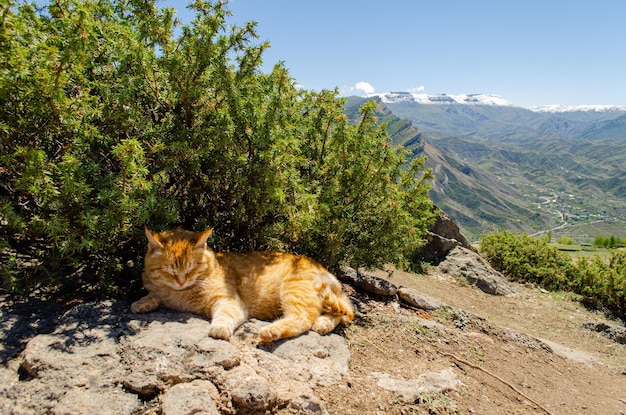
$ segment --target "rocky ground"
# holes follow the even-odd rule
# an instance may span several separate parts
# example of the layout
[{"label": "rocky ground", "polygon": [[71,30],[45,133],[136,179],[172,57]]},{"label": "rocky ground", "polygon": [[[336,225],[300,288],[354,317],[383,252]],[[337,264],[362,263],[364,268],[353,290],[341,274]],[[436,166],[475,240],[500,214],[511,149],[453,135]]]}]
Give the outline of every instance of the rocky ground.
[{"label": "rocky ground", "polygon": [[[449,305],[427,313],[398,306],[393,303],[375,303],[369,311],[345,331],[351,354],[347,388],[324,388],[320,393],[332,414],[626,414],[626,347],[622,338],[610,338],[587,327],[620,327],[619,323],[607,320],[602,314],[588,311],[566,296],[544,293],[540,289],[513,284],[516,294],[505,296],[489,295],[459,279],[433,268],[425,276],[395,270],[389,279],[396,284],[410,286]],[[423,373],[450,371],[455,379],[454,385],[434,393],[403,394],[401,388],[386,388],[380,374],[411,383],[417,383]]]},{"label": "rocky ground", "polygon": [[0,316],[1,337],[0,350],[0,413],[12,414],[210,414],[259,413],[398,414],[626,414],[626,347],[621,324],[584,308],[564,295],[546,293],[536,288],[509,284],[506,296],[486,294],[467,271],[478,268],[443,264],[420,275],[391,269],[375,274],[398,287],[407,287],[423,301],[417,306],[398,301],[399,295],[369,294],[353,284],[346,285],[359,310],[355,322],[326,337],[313,333],[270,345],[257,345],[256,334],[265,322],[253,321],[241,327],[230,342],[207,338],[209,322],[191,315],[161,311],[140,316],[129,314],[127,302],[119,301],[81,305],[68,311],[56,304],[33,302],[15,307],[3,304]]}]

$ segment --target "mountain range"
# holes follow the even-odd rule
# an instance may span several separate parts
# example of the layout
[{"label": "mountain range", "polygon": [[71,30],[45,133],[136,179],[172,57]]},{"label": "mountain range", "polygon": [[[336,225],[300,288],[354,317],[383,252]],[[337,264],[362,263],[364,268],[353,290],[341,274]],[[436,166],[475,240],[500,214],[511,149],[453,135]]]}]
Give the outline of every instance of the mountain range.
[{"label": "mountain range", "polygon": [[578,242],[587,242],[599,233],[626,237],[626,107],[608,106],[555,106],[527,108],[518,107],[498,96],[486,94],[458,95],[430,95],[393,92],[364,98],[354,97],[347,98],[346,111],[349,117],[358,118],[358,107],[367,100],[377,100],[380,123],[384,122],[394,143],[410,149],[415,156],[426,155],[435,177],[431,193],[432,200],[454,219],[469,239],[475,240],[485,233],[502,229],[532,234],[552,229],[556,234],[567,234]]}]

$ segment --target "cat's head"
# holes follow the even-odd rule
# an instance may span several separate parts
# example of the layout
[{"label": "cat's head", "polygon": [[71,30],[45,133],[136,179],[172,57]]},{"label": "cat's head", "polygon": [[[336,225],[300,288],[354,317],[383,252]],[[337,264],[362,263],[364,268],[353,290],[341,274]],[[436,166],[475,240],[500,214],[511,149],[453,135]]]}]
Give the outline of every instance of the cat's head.
[{"label": "cat's head", "polygon": [[146,228],[145,233],[149,244],[144,263],[144,279],[157,286],[166,287],[176,290],[183,290],[193,285],[203,276],[210,264],[212,251],[208,250],[206,246],[207,238],[212,234],[212,229],[201,232],[193,232],[180,229],[169,230],[157,233]]}]

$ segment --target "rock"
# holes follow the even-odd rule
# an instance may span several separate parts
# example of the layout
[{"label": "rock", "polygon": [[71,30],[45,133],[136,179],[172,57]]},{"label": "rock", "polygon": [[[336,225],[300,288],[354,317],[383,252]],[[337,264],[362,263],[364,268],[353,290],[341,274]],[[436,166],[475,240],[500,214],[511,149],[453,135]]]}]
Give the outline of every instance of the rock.
[{"label": "rock", "polygon": [[407,287],[400,287],[398,290],[398,295],[401,301],[410,306],[416,308],[428,311],[431,310],[436,310],[444,305],[438,300],[421,293],[414,289]]},{"label": "rock", "polygon": [[449,216],[444,212],[438,209],[437,208],[438,214],[435,223],[428,229],[433,233],[439,235],[447,239],[453,239],[457,241],[462,247],[470,249],[470,245],[471,246],[463,234],[461,233],[459,228]]},{"label": "rock", "polygon": [[196,346],[203,355],[209,356],[210,364],[220,366],[227,370],[240,364],[240,354],[238,350],[229,343],[208,337],[206,337],[196,344]]},{"label": "rock", "polygon": [[157,413],[172,415],[187,413],[217,414],[224,408],[226,412],[251,413],[271,412],[280,407],[289,407],[301,412],[326,413],[324,405],[314,392],[317,387],[344,382],[348,370],[349,350],[344,338],[335,334],[322,336],[314,332],[269,344],[258,345],[257,333],[268,323],[256,320],[248,321],[237,330],[230,342],[208,337],[210,322],[195,315],[171,312],[165,310],[141,315],[129,314],[129,304],[120,301],[81,305],[71,310],[58,319],[58,326],[50,334],[39,334],[29,341],[24,351],[19,368],[0,368],[0,413],[37,414],[41,413],[60,414],[124,414],[139,413],[146,402]]},{"label": "rock", "polygon": [[[311,331],[304,335],[263,345],[244,354],[242,358],[242,366],[252,368],[255,373],[272,380],[269,384],[274,395],[276,404],[282,406],[287,406],[299,411],[310,413],[327,413],[323,403],[314,393],[315,388],[321,386],[328,386],[339,383],[347,377],[350,355],[348,345],[343,337],[333,334],[322,336],[315,332]],[[248,342],[251,334],[257,333],[267,322],[252,320],[245,324],[243,328],[236,332],[235,341],[238,346],[239,341]],[[231,369],[225,375],[230,376]]]},{"label": "rock", "polygon": [[437,372],[428,372],[420,375],[416,378],[412,379],[400,379],[392,378],[388,373],[373,373],[378,378],[377,385],[384,389],[398,394],[401,400],[407,403],[415,403],[420,399],[423,394],[437,394],[455,390],[460,383],[452,369],[453,368],[447,368]]},{"label": "rock", "polygon": [[392,283],[384,279],[371,274],[362,269],[356,270],[352,268],[341,265],[337,275],[338,279],[364,291],[371,294],[386,296],[395,296],[397,292],[397,287]]},{"label": "rock", "polygon": [[[234,386],[231,390],[232,399],[235,407],[240,408],[246,412],[264,412],[274,406],[276,400],[275,393],[266,379],[256,374],[249,374],[236,379]],[[234,369],[234,373],[238,372]]]},{"label": "rock", "polygon": [[415,259],[437,264],[441,262],[451,250],[458,246],[475,251],[469,243],[458,227],[446,213],[436,208],[437,215],[435,223],[428,229],[428,233],[425,244],[414,253]]},{"label": "rock", "polygon": [[21,409],[19,404],[10,396],[10,392],[19,382],[19,376],[17,371],[0,366],[0,414],[21,413],[28,413]]},{"label": "rock", "polygon": [[189,414],[208,415],[220,415],[211,395],[217,393],[217,390],[211,382],[203,380],[196,380],[189,383],[176,384],[162,396],[161,415],[185,415]]},{"label": "rock", "polygon": [[344,265],[340,265],[339,267],[339,271],[336,277],[345,282],[350,283],[357,280],[358,278],[358,274],[356,269]]},{"label": "rock", "polygon": [[626,327],[601,323],[589,322],[591,323],[584,323],[582,328],[589,330],[597,332],[610,339],[620,344],[626,344]]},{"label": "rock", "polygon": [[121,386],[124,369],[115,340],[120,332],[117,315],[119,311],[108,302],[92,306],[80,306],[61,317],[62,323],[52,333],[38,335],[28,342],[20,368],[21,374],[31,380],[14,385],[6,394],[19,396],[25,413],[71,413],[126,414],[138,408],[140,402],[136,395],[126,393]]},{"label": "rock", "polygon": [[0,366],[0,392],[3,392],[9,389],[14,385],[18,383],[19,379],[18,374],[4,367]]},{"label": "rock", "polygon": [[582,350],[577,349],[573,349],[551,341],[544,339],[536,339],[541,342],[543,346],[548,348],[553,354],[560,356],[578,363],[582,363],[587,365],[602,364],[602,361],[592,354]]},{"label": "rock", "polygon": [[91,390],[83,388],[73,388],[66,390],[60,399],[54,406],[52,413],[56,415],[75,414],[90,414],[107,415],[130,414],[139,407],[139,403],[136,397],[127,393],[120,387],[116,388],[100,388],[97,390]]},{"label": "rock", "polygon": [[[126,359],[133,362],[124,379],[125,386],[142,396],[165,390],[168,383],[190,382],[199,377],[205,377],[214,372],[235,366],[240,361],[240,353],[230,342],[208,338],[210,322],[202,318],[188,314],[160,313],[151,313],[154,320],[143,326],[141,330],[133,335],[120,339],[120,347]],[[151,315],[145,315],[148,319]]]},{"label": "rock", "polygon": [[494,295],[509,295],[515,293],[513,286],[502,274],[492,268],[481,256],[474,252],[465,248],[458,246],[449,252],[444,261],[439,264],[435,269],[441,273],[464,278],[471,284],[476,286],[484,292]]},{"label": "rock", "polygon": [[437,264],[442,261],[450,250],[460,245],[458,241],[454,239],[449,239],[434,233],[430,232],[426,236],[426,240],[423,246],[419,248],[415,255],[416,259],[430,263]]},{"label": "rock", "polygon": [[282,359],[306,366],[309,370],[307,376],[311,376],[310,381],[317,386],[329,386],[340,380],[342,376],[347,376],[348,372],[348,364],[350,357],[350,353],[347,343],[339,336],[322,336],[315,332],[311,332],[306,336],[301,336],[292,340],[278,343],[272,354]]}]

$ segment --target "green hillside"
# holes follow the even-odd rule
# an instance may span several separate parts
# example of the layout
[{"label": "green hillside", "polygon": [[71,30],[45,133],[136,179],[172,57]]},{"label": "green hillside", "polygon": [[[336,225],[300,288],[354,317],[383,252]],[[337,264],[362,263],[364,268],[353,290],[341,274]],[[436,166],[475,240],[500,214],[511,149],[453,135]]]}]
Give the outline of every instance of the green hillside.
[{"label": "green hillside", "polygon": [[593,124],[581,132],[578,137],[589,140],[612,140],[624,142],[626,141],[626,114],[617,118]]},{"label": "green hillside", "polygon": [[[532,234],[560,226],[559,234],[571,233],[579,238],[594,238],[590,223],[610,223],[616,234],[626,233],[626,145],[626,114],[601,112],[537,113],[518,107],[467,105],[429,105],[410,103],[383,103],[378,100],[379,122],[385,122],[394,143],[408,146],[415,153],[428,155],[428,166],[433,169],[435,178],[430,198],[458,223],[468,238],[473,240],[490,231],[503,229]],[[350,117],[358,117],[358,107],[366,98],[349,98],[345,110]],[[575,227],[584,227],[585,232],[576,231]]]}]

